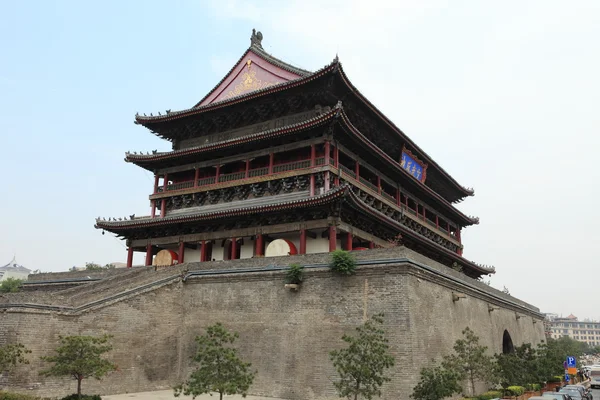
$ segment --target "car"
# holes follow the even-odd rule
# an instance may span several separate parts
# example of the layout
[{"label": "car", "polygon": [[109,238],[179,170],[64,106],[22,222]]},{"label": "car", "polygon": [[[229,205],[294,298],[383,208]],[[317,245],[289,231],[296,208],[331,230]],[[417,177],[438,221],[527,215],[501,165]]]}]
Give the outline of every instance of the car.
[{"label": "car", "polygon": [[586,395],[582,395],[581,391],[575,388],[568,388],[562,387],[558,393],[562,393],[567,394],[571,396],[573,400],[589,400],[588,396]]},{"label": "car", "polygon": [[589,373],[590,377],[590,384],[592,388],[599,387],[600,387],[600,368],[592,368]]},{"label": "car", "polygon": [[588,400],[593,400],[593,396],[591,391],[584,386],[579,384],[574,384],[576,385],[566,385],[565,388],[568,389],[574,389],[579,390],[583,397],[587,396]]},{"label": "car", "polygon": [[543,392],[542,395],[542,397],[550,398],[554,398],[556,400],[572,400],[571,396],[569,394],[556,392]]}]

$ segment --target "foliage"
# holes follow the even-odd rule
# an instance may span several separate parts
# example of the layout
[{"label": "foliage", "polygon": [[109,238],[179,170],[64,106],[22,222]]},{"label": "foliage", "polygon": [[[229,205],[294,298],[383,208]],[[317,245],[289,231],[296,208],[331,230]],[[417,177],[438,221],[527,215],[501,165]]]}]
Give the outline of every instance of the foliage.
[{"label": "foliage", "polygon": [[455,353],[444,357],[443,366],[447,369],[456,371],[459,375],[461,380],[466,380],[469,384],[469,388],[472,396],[475,392],[475,382],[478,381],[489,383],[493,380],[494,373],[493,366],[493,360],[491,356],[486,355],[487,347],[479,344],[479,338],[468,326],[462,332],[464,338],[456,341],[453,348]]},{"label": "foliage", "polygon": [[354,256],[347,251],[341,250],[337,250],[332,253],[332,261],[329,267],[335,272],[342,275],[351,275],[355,274],[356,262]]},{"label": "foliage", "polygon": [[528,343],[514,348],[514,352],[503,354],[495,354],[496,367],[495,370],[500,384],[504,389],[512,385],[517,385],[524,386],[531,383],[537,383],[547,381],[539,369],[540,359],[536,350]]},{"label": "foliage", "polygon": [[502,398],[502,394],[503,395],[501,391],[488,391],[476,397],[477,400],[489,400],[498,398]]},{"label": "foliage", "polygon": [[87,262],[85,266],[85,269],[89,271],[102,271],[116,268],[114,264],[107,264],[104,266],[91,262]]},{"label": "foliage", "polygon": [[199,365],[186,382],[174,388],[176,397],[182,394],[195,397],[202,394],[214,392],[220,393],[218,397],[222,400],[224,394],[230,395],[239,394],[245,397],[249,388],[253,382],[256,373],[249,370],[252,364],[243,362],[237,355],[237,349],[230,347],[238,337],[237,333],[230,333],[220,322],[206,328],[206,334],[195,337],[198,347],[196,354],[193,358]]},{"label": "foliage", "polygon": [[29,364],[29,361],[25,357],[26,354],[31,353],[31,350],[27,349],[23,344],[17,343],[15,344],[8,344],[0,347],[0,373],[5,371],[10,370],[18,364]]},{"label": "foliage", "polygon": [[304,276],[304,267],[298,264],[291,264],[286,272],[285,281],[285,283],[292,284],[301,284],[303,280]]},{"label": "foliage", "polygon": [[0,400],[50,400],[50,398],[34,396],[26,394],[16,393],[10,392],[0,391]]},{"label": "foliage", "polygon": [[25,280],[9,277],[0,282],[0,293],[14,293],[19,291],[22,283]]},{"label": "foliage", "polygon": [[79,394],[71,394],[60,399],[63,400],[101,400],[101,397],[98,395],[81,395],[79,398]]},{"label": "foliage", "polygon": [[558,383],[562,382],[563,377],[561,376],[553,376],[548,379],[547,380],[548,383]]},{"label": "foliage", "polygon": [[55,363],[51,367],[40,372],[44,376],[70,376],[77,381],[77,395],[81,397],[81,380],[92,377],[96,379],[100,379],[105,375],[110,372],[117,369],[116,365],[106,359],[102,358],[103,354],[111,350],[112,346],[108,342],[112,336],[108,335],[104,335],[100,337],[86,336],[59,336],[60,344],[55,350],[57,355],[41,357],[45,362]]},{"label": "foliage", "polygon": [[558,339],[548,339],[547,343],[539,345],[537,350],[538,354],[538,370],[543,379],[541,379],[547,381],[555,376],[562,376],[564,372],[563,362],[565,361],[567,356],[574,356],[578,358],[582,355],[585,349],[585,343],[580,342],[565,336]]},{"label": "foliage", "polygon": [[525,386],[527,391],[540,391],[542,387],[542,385],[538,383],[534,383],[532,384],[530,383]]},{"label": "foliage", "polygon": [[521,386],[510,386],[506,388],[505,393],[510,396],[519,396],[525,393],[525,388]]},{"label": "foliage", "polygon": [[360,326],[356,328],[357,336],[343,335],[342,340],[347,343],[349,347],[339,350],[330,351],[330,358],[341,380],[333,383],[340,397],[357,400],[359,397],[370,400],[376,395],[380,397],[383,383],[391,380],[383,372],[395,364],[394,358],[388,353],[389,349],[388,341],[382,328],[383,322],[383,314],[377,314]]},{"label": "foliage", "polygon": [[[460,376],[457,372],[438,366],[435,366],[427,368],[422,368],[420,374],[420,380],[414,388],[410,397],[415,400],[440,400],[461,392],[462,388],[459,384]],[[481,399],[485,400],[489,399]]]}]

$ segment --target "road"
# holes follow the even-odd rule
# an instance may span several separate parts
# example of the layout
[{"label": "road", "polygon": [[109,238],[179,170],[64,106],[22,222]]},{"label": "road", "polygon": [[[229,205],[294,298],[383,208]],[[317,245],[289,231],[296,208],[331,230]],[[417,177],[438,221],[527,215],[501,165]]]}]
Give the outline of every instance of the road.
[{"label": "road", "polygon": [[593,395],[593,399],[596,400],[600,400],[600,389],[593,389],[592,391]]}]

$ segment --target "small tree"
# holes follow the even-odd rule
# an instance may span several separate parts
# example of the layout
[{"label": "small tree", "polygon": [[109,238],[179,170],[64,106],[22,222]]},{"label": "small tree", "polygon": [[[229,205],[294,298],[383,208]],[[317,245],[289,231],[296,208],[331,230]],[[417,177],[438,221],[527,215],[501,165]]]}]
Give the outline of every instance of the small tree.
[{"label": "small tree", "polygon": [[467,327],[462,332],[464,338],[456,341],[454,347],[454,354],[444,357],[443,365],[445,369],[452,370],[458,373],[461,379],[468,382],[471,395],[475,394],[475,382],[480,381],[488,383],[492,381],[494,376],[492,357],[486,354],[487,347],[479,344],[479,337],[475,335],[471,329]]},{"label": "small tree", "polygon": [[496,372],[500,385],[505,389],[512,385],[525,386],[529,384],[535,384],[543,382],[545,380],[541,371],[539,358],[536,349],[532,348],[531,344],[528,343],[514,348],[514,352],[499,354],[495,355],[496,364],[495,366]]},{"label": "small tree", "polygon": [[304,267],[300,265],[295,263],[290,265],[288,270],[286,272],[285,279],[285,283],[290,284],[301,284],[304,278]]},{"label": "small tree", "polygon": [[422,368],[420,374],[420,380],[417,385],[413,388],[413,392],[410,397],[416,400],[440,400],[461,392],[462,388],[459,384],[460,374],[455,371],[447,369],[441,366],[430,367]]},{"label": "small tree", "polygon": [[26,354],[31,353],[31,350],[27,349],[23,344],[18,343],[14,344],[8,344],[0,347],[0,374],[5,371],[8,371],[15,367],[18,364],[29,364],[29,361],[25,357]]},{"label": "small tree", "polygon": [[384,331],[380,327],[383,323],[383,313],[374,316],[362,325],[356,328],[357,336],[344,335],[341,339],[350,345],[346,349],[330,351],[330,358],[340,377],[339,381],[333,383],[340,397],[357,400],[360,396],[365,399],[371,400],[375,395],[380,396],[383,383],[390,380],[384,373],[386,369],[392,367],[395,362],[393,357],[388,353],[389,347]]},{"label": "small tree", "polygon": [[354,256],[347,251],[341,250],[336,250],[330,254],[332,254],[332,261],[330,265],[331,270],[338,273],[342,275],[354,275],[356,267],[356,262]]},{"label": "small tree", "polygon": [[77,392],[78,398],[81,398],[81,383],[83,379],[91,377],[96,379],[100,379],[105,375],[110,372],[117,369],[116,365],[106,359],[102,358],[103,354],[113,349],[108,342],[112,336],[108,335],[104,335],[100,337],[86,336],[60,336],[60,345],[55,351],[57,355],[41,357],[44,360],[55,364],[51,367],[40,372],[45,376],[70,376],[77,381]]},{"label": "small tree", "polygon": [[206,335],[197,336],[195,340],[198,345],[197,353],[193,358],[199,365],[186,382],[174,388],[176,397],[182,394],[196,396],[207,393],[215,392],[219,393],[219,399],[222,400],[223,395],[241,394],[245,397],[249,388],[253,382],[256,373],[249,370],[252,364],[243,362],[237,355],[237,349],[230,347],[238,337],[238,333],[231,333],[220,323],[208,327]]},{"label": "small tree", "polygon": [[19,291],[22,283],[23,281],[22,279],[12,278],[13,277],[8,277],[8,278],[0,282],[0,293],[14,293]]}]

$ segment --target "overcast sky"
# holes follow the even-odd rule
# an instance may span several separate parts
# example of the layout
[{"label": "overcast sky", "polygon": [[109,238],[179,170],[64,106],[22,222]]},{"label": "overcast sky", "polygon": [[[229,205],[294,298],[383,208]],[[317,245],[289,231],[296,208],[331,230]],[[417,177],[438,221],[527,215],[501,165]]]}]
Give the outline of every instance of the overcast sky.
[{"label": "overcast sky", "polygon": [[171,146],[133,123],[135,113],[190,108],[223,77],[248,46],[252,28],[262,31],[265,50],[299,67],[315,70],[329,64],[337,53],[353,84],[460,183],[475,188],[475,196],[458,205],[466,214],[480,216],[481,224],[462,231],[466,258],[497,267],[491,284],[539,307],[543,311],[600,320],[600,269],[594,252],[600,244],[599,177],[596,159],[600,146],[600,1],[346,1],[217,1],[211,2],[105,1],[97,2],[63,1],[0,2],[0,75],[1,195],[0,266],[16,255],[19,262],[30,269],[60,271],[92,261],[104,263],[126,260],[124,243],[93,228],[95,217],[149,214],[148,197],[154,181],[149,173],[123,161],[125,151],[169,150]]}]

